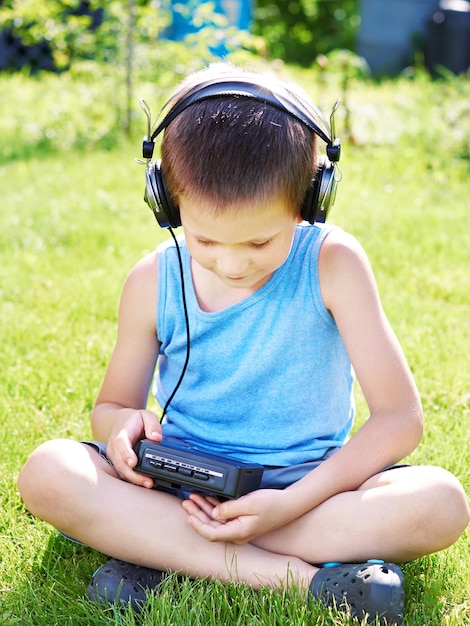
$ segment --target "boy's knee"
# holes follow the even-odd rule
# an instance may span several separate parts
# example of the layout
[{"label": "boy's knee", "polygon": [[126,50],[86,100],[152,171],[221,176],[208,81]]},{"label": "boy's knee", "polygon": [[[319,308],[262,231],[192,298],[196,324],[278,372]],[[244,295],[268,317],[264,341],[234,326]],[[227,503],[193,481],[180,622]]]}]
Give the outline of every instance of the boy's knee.
[{"label": "boy's knee", "polygon": [[58,479],[63,470],[70,447],[80,444],[67,440],[53,440],[41,444],[30,456],[21,471],[18,478],[18,487],[22,498],[27,508],[34,514],[41,516],[41,508],[47,505],[57,492],[61,483]]},{"label": "boy's knee", "polygon": [[427,468],[429,472],[429,478],[428,491],[432,496],[426,522],[429,530],[435,534],[436,539],[440,538],[441,545],[436,549],[443,549],[453,544],[463,533],[470,520],[470,514],[466,494],[459,480],[450,472],[441,468],[431,467]]},{"label": "boy's knee", "polygon": [[450,543],[453,543],[463,533],[470,520],[470,512],[466,494],[459,480],[452,474],[443,469],[443,475],[440,484],[440,488],[442,501],[440,503],[442,510],[446,512],[446,518],[453,521],[453,527],[455,536]]}]

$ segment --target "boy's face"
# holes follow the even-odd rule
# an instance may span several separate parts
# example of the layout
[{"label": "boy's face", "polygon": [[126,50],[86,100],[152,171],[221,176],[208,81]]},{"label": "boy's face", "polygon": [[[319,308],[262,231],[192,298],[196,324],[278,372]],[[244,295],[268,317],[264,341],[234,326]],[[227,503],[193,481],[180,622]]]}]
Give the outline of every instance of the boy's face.
[{"label": "boy's face", "polygon": [[232,211],[228,209],[222,214],[218,216],[197,206],[190,200],[181,200],[180,206],[181,220],[185,233],[186,243],[193,260],[206,270],[210,271],[227,286],[236,289],[245,289],[253,291],[261,287],[284,262],[289,254],[296,225],[302,220],[293,216],[283,201],[274,201],[257,206],[237,207]]}]

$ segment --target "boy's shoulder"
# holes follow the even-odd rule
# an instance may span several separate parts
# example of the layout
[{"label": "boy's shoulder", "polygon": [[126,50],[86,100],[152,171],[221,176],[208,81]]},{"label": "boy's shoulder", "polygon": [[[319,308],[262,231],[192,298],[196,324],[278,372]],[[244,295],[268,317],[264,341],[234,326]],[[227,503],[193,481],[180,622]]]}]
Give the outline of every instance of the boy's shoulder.
[{"label": "boy's shoulder", "polygon": [[316,223],[313,225],[302,222],[297,228],[303,238],[312,240],[317,242],[321,250],[321,255],[326,256],[334,256],[339,255],[364,253],[362,246],[354,236],[336,225],[329,223]]},{"label": "boy's shoulder", "polygon": [[328,309],[333,309],[332,303],[337,301],[341,294],[347,293],[351,289],[360,288],[366,291],[375,290],[375,281],[368,257],[363,247],[353,235],[341,229],[335,229],[326,237],[321,248],[319,256],[319,275],[324,302]]},{"label": "boy's shoulder", "polygon": [[330,227],[327,232],[325,232],[322,244],[322,255],[334,257],[338,255],[342,256],[359,255],[365,255],[364,249],[355,236],[339,227]]},{"label": "boy's shoulder", "polygon": [[152,335],[155,331],[157,297],[158,271],[156,254],[153,252],[146,255],[135,264],[128,274],[122,290],[119,308],[119,321],[120,327],[129,329],[125,331],[132,335],[130,329],[142,329]]},{"label": "boy's shoulder", "polygon": [[126,287],[139,289],[137,288],[156,282],[158,270],[158,263],[156,251],[153,251],[148,253],[137,262],[130,271],[126,279]]}]

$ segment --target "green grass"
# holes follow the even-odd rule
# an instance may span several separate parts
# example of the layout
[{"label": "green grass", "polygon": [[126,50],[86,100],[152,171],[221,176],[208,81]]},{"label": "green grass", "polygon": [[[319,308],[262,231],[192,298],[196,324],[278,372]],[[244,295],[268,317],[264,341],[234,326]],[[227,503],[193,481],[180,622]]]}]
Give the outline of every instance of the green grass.
[{"label": "green grass", "polygon": [[[144,170],[132,160],[138,155],[141,139],[94,141],[109,112],[98,104],[106,99],[108,85],[69,83],[75,95],[91,90],[97,110],[88,130],[82,124],[88,100],[77,95],[63,110],[63,121],[82,129],[76,142],[43,142],[43,129],[52,126],[57,109],[52,106],[49,119],[40,81],[13,77],[0,79],[0,111],[5,138],[0,165],[0,303],[2,454],[0,460],[0,624],[37,626],[101,624],[226,625],[346,625],[347,618],[305,603],[295,590],[290,593],[257,592],[241,585],[169,580],[141,617],[95,608],[85,598],[85,588],[95,568],[106,559],[103,555],[65,540],[49,526],[31,517],[23,508],[16,486],[17,475],[28,454],[42,441],[55,437],[85,438],[90,436],[89,414],[112,349],[120,289],[130,266],[165,237],[142,201]],[[355,83],[349,95],[355,141],[345,146],[342,164],[344,176],[331,220],[357,235],[371,257],[386,311],[402,343],[422,394],[427,427],[421,446],[410,456],[410,462],[440,464],[456,474],[470,493],[469,433],[470,307],[468,192],[469,158],[468,150],[470,85],[468,79],[432,83],[420,75],[414,80],[399,79],[378,84]],[[468,532],[450,549],[404,566],[407,589],[406,624],[460,626],[470,622],[470,553]],[[324,85],[309,72],[295,72],[323,108],[336,99],[336,81]],[[21,94],[30,102],[38,101],[37,138],[25,132],[18,88],[21,82]],[[358,392],[358,423],[365,417],[365,406]],[[54,89],[54,76],[46,83],[58,98],[66,97]]]}]

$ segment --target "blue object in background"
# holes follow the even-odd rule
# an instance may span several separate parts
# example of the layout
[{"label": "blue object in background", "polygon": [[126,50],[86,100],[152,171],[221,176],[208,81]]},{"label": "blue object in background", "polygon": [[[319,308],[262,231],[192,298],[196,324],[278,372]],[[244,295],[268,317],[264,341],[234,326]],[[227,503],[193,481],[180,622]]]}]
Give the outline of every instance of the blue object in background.
[{"label": "blue object in background", "polygon": [[[211,26],[220,30],[209,18],[205,21],[200,19],[206,13],[202,12],[197,13],[197,9],[200,5],[207,4],[213,7],[212,14],[221,15],[227,20],[227,27],[234,27],[239,30],[250,31],[252,18],[252,10],[253,0],[171,0],[171,7],[172,24],[165,30],[164,37],[177,41],[182,41],[189,35],[195,34],[202,29]],[[210,50],[214,53],[221,56],[227,53],[223,35]],[[197,20],[195,24],[194,16],[197,14]]]},{"label": "blue object in background", "polygon": [[437,4],[437,0],[360,0],[360,12],[361,22],[358,34],[357,53],[365,58],[373,74],[397,74],[413,61],[413,56],[416,39],[425,38],[427,23]]}]

